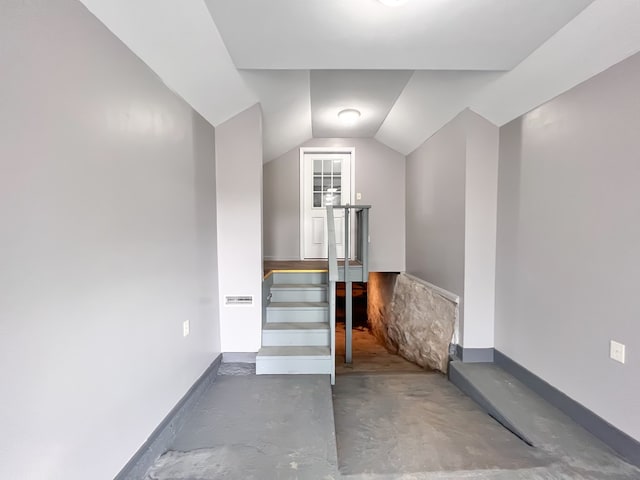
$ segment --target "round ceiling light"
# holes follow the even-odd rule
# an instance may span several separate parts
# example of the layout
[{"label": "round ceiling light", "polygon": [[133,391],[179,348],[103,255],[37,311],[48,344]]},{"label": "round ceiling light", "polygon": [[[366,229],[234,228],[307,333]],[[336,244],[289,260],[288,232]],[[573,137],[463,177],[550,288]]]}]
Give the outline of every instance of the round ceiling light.
[{"label": "round ceiling light", "polygon": [[408,0],[379,0],[380,2],[381,3],[387,6],[393,7],[400,6],[406,3],[407,3]]},{"label": "round ceiling light", "polygon": [[352,125],[357,122],[361,115],[360,111],[353,109],[344,109],[339,112],[338,115],[339,120],[345,125]]}]

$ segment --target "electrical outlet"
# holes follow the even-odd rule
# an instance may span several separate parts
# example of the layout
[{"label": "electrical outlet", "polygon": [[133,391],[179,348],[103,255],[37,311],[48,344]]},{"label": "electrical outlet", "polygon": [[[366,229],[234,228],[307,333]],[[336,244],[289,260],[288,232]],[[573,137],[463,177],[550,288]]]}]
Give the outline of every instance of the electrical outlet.
[{"label": "electrical outlet", "polygon": [[614,360],[623,364],[625,363],[625,345],[621,343],[611,340],[610,343],[610,358]]},{"label": "electrical outlet", "polygon": [[185,337],[189,335],[190,333],[190,322],[189,320],[185,320],[183,323],[183,336]]},{"label": "electrical outlet", "polygon": [[356,200],[360,200],[362,199],[362,195],[359,191],[357,194],[356,192]]}]

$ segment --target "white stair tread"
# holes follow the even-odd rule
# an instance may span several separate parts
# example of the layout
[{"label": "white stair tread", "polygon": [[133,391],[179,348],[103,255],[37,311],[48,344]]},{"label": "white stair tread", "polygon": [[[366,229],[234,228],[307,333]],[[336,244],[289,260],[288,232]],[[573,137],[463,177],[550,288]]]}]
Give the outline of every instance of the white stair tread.
[{"label": "white stair tread", "polygon": [[294,289],[298,290],[311,289],[327,289],[327,284],[290,284],[278,283],[272,285],[270,289]]},{"label": "white stair tread", "polygon": [[267,323],[263,326],[263,330],[328,330],[329,326],[328,322],[280,322],[278,323]]},{"label": "white stair tread", "polygon": [[329,305],[328,302],[270,302],[267,308],[277,309],[278,308],[287,308],[298,309],[311,308],[315,309],[318,308],[328,308]]},{"label": "white stair tread", "polygon": [[270,346],[266,347],[262,347],[257,354],[258,357],[279,357],[286,356],[309,357],[325,357],[330,356],[330,351],[329,347],[317,346]]}]

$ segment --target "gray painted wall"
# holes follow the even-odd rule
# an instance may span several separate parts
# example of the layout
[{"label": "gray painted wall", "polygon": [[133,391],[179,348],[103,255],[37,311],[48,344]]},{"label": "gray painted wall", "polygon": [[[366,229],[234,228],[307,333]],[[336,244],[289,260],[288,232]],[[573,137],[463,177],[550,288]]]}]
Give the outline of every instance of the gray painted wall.
[{"label": "gray painted wall", "polygon": [[461,334],[460,344],[467,348],[492,348],[494,344],[495,269],[496,247],[497,201],[499,144],[499,128],[474,112],[468,110],[463,112],[466,128],[466,149],[467,153],[465,181],[465,241],[464,264],[464,320],[461,326]]},{"label": "gray painted wall", "polygon": [[299,148],[295,148],[274,160],[264,164],[263,169],[263,245],[264,257],[268,259],[291,260],[300,260],[300,209],[299,166]]},{"label": "gray painted wall", "polygon": [[299,208],[300,202],[299,177],[300,147],[355,147],[355,192],[362,192],[362,199],[355,202],[372,205],[370,216],[370,271],[405,271],[405,157],[373,139],[361,138],[320,138],[310,140],[272,161],[264,164],[264,258],[285,259],[300,259],[299,233],[300,213]]},{"label": "gray painted wall", "polygon": [[[217,314],[214,129],[164,86],[157,77],[78,2],[69,0],[7,1],[0,4],[0,249],[0,375],[3,391],[0,401],[0,477],[10,479],[112,479],[217,355],[220,349]],[[182,321],[191,321],[191,335],[183,338]]]},{"label": "gray painted wall", "polygon": [[433,284],[462,297],[464,292],[465,213],[465,184],[466,150],[464,115],[459,115],[450,122],[407,157],[406,192],[406,236],[407,240],[406,253],[406,271]]},{"label": "gray painted wall", "polygon": [[[640,171],[638,135],[640,128],[640,54],[629,59],[503,127],[500,134],[499,206],[496,293],[496,348],[634,438],[640,440],[640,410],[637,405],[640,394],[640,303],[638,299],[638,274],[640,270]],[[626,343],[627,362],[624,366],[609,359],[609,339]]]},{"label": "gray painted wall", "polygon": [[499,128],[468,109],[463,111],[407,157],[407,268],[408,272],[460,297],[459,323],[454,341],[467,348],[493,348],[497,197]]},{"label": "gray painted wall", "polygon": [[[221,347],[223,352],[257,352],[261,345],[262,307],[262,276],[263,271],[262,250],[262,138],[260,105],[254,105],[216,128],[216,163],[220,300]],[[253,295],[254,303],[250,306],[226,306],[223,299],[227,295]]]}]

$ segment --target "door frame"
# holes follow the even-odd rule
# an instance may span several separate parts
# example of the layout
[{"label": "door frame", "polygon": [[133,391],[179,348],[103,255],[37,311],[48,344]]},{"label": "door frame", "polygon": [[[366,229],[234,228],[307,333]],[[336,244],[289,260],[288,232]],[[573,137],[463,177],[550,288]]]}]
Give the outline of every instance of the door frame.
[{"label": "door frame", "polygon": [[[304,260],[304,247],[305,243],[304,220],[304,193],[304,157],[306,153],[335,154],[350,154],[350,193],[349,204],[354,204],[355,192],[355,147],[301,147],[299,158],[299,227],[300,249],[299,254],[300,260]],[[354,249],[350,249],[352,253]]]}]

